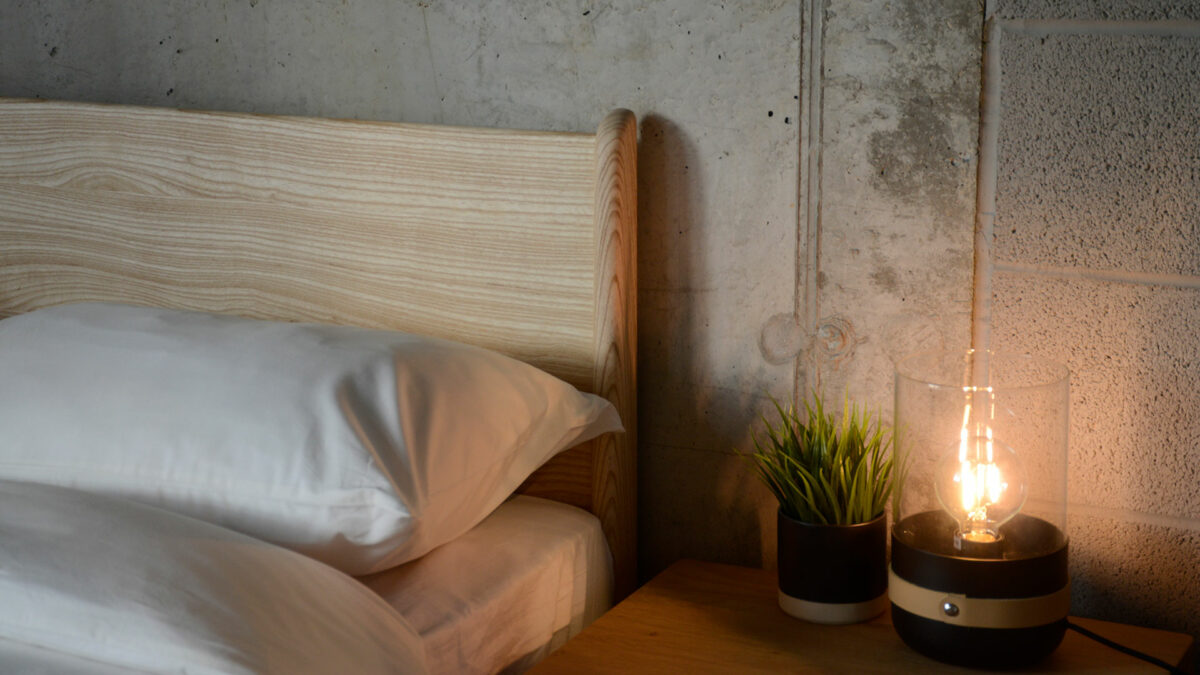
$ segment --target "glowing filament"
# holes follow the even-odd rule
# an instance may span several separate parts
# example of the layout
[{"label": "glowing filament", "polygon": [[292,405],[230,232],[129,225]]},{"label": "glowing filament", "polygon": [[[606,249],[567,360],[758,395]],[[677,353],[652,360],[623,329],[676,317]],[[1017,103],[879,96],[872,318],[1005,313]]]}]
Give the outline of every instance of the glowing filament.
[{"label": "glowing filament", "polygon": [[993,433],[991,425],[982,425],[982,433],[971,435],[971,404],[965,406],[958,453],[959,468],[954,477],[954,481],[959,484],[961,503],[967,522],[962,536],[969,540],[986,542],[995,541],[999,536],[989,527],[988,508],[1002,499],[1007,486],[996,462]]}]

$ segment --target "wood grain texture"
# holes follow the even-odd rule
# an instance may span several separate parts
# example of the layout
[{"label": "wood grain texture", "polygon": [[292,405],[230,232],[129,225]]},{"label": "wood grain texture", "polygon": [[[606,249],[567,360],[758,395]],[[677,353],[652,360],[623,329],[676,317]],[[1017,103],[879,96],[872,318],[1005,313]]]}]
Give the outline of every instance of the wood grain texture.
[{"label": "wood grain texture", "polygon": [[[567,503],[595,513],[594,504],[593,483],[594,455],[597,451],[598,439],[580,445],[558,454],[527,479],[518,489],[519,493]],[[606,537],[610,538],[608,527],[605,526]]]},{"label": "wood grain texture", "polygon": [[[535,667],[530,674],[633,673],[691,672],[700,673],[974,673],[978,671],[935,662],[909,649],[894,632],[887,614],[870,622],[845,626],[826,626],[800,621],[784,614],[777,606],[775,573],[761,570],[687,560],[676,563]],[[1061,646],[1045,662],[1023,672],[1155,673],[1162,670],[1098,644],[1069,630]],[[1171,663],[1185,661],[1193,639],[1187,635],[1093,620],[1072,618],[1082,626]]]},{"label": "wood grain texture", "polygon": [[590,509],[599,516],[614,553],[619,588],[628,593],[636,577],[635,395],[636,125],[631,113],[619,110],[605,118],[596,134],[515,131],[185,111],[124,106],[0,99],[0,317],[66,302],[113,301],[235,314],[275,320],[306,321],[402,330],[475,344],[513,356],[614,401],[628,430],[571,450],[544,467],[522,489]]},{"label": "wood grain texture", "polygon": [[594,342],[593,201],[595,183],[592,135],[504,131],[192,112],[148,108],[9,101],[0,106],[0,196],[5,218],[0,250],[0,303],[7,314],[80,299],[124,299],[257,317],[391,328],[468,341],[526,360],[581,387],[592,387]]},{"label": "wood grain texture", "polygon": [[619,411],[626,431],[622,434],[611,434],[597,440],[597,450],[593,454],[593,511],[616,537],[608,538],[616,567],[615,596],[620,600],[633,591],[637,584],[636,439],[637,424],[636,381],[637,288],[636,283],[636,222],[637,200],[636,183],[637,135],[636,120],[630,111],[620,110],[609,114],[600,125],[596,139],[596,276],[596,320],[594,378],[598,393],[612,401]]},{"label": "wood grain texture", "polygon": [[[522,485],[522,493],[569,502],[594,512],[601,521],[614,559],[615,596],[618,601],[633,591],[637,584],[636,509],[636,160],[636,119],[630,111],[616,110],[604,118],[595,137],[595,320],[593,377],[596,392],[614,403],[627,430],[623,433],[606,435],[585,446],[558,456]],[[586,478],[588,485],[574,483]],[[577,500],[586,495],[586,503]]]}]

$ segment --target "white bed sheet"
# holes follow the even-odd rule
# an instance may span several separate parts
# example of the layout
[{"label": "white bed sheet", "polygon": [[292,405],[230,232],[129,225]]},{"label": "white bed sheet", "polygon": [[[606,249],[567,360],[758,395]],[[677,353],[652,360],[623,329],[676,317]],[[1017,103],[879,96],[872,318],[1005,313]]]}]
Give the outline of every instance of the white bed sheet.
[{"label": "white bed sheet", "polygon": [[373,593],[341,572],[295,552],[205,522],[130,501],[52,486],[0,479],[0,673],[112,673],[117,672],[268,675],[307,673],[424,673],[424,642],[407,621]]},{"label": "white bed sheet", "polygon": [[431,673],[471,673],[522,672],[573,636],[610,607],[613,584],[611,555],[598,520],[591,514],[563,503],[516,495],[468,533],[411,563],[359,579],[401,613],[422,636]]}]

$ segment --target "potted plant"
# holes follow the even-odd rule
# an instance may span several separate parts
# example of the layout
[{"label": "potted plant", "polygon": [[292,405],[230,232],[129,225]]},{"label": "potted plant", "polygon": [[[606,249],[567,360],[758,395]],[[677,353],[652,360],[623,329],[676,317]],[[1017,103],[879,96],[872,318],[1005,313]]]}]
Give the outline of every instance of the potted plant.
[{"label": "potted plant", "polygon": [[820,623],[852,623],[872,618],[887,609],[886,504],[893,490],[892,434],[878,418],[850,403],[847,395],[840,421],[825,411],[820,395],[814,393],[812,403],[805,402],[805,419],[774,402],[779,418],[777,426],[766,419],[766,439],[754,436],[755,451],[749,454],[761,479],[778,499],[778,550],[779,604],[784,611],[799,618]]}]

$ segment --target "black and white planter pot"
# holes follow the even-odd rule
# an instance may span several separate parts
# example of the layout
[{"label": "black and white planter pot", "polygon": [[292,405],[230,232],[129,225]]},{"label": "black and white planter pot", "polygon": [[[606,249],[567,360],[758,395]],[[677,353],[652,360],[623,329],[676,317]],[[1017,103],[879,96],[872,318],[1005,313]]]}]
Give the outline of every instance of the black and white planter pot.
[{"label": "black and white planter pot", "polygon": [[826,525],[805,523],[791,518],[778,511],[778,551],[779,605],[786,613],[808,621],[827,624],[844,624],[865,621],[881,614],[888,608],[887,587],[888,579],[886,545],[887,541],[886,514],[866,523],[851,525]]}]

